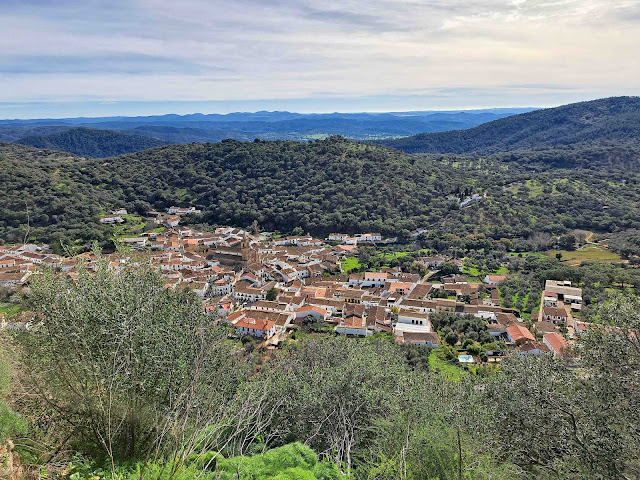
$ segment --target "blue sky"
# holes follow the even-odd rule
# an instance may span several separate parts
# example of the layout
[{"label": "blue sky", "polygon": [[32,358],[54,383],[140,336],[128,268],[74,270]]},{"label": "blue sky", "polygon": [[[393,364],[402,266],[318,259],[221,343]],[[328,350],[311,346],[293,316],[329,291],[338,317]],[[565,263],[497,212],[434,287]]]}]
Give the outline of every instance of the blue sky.
[{"label": "blue sky", "polygon": [[640,95],[640,0],[296,0],[109,0],[2,0],[0,11],[3,33],[0,37],[0,118],[18,118],[179,113],[226,113],[231,111],[290,110],[307,112],[416,110],[524,106],[549,106],[606,96]]}]

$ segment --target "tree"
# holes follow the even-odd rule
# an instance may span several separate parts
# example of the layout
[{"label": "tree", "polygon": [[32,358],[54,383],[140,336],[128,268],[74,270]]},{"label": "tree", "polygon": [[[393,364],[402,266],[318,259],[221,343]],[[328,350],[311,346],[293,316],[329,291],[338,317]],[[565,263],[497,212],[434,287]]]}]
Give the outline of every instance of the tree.
[{"label": "tree", "polygon": [[501,458],[508,459],[535,475],[577,479],[618,479],[637,478],[640,473],[640,425],[636,413],[640,407],[640,377],[637,366],[640,362],[640,341],[637,334],[640,329],[640,300],[636,297],[618,295],[601,304],[594,316],[596,321],[585,333],[578,348],[581,355],[581,373],[577,373],[561,361],[548,356],[534,357],[513,357],[503,362],[502,371],[487,384],[481,401],[488,409],[486,416],[491,419],[484,434],[493,439],[489,447],[494,448]]},{"label": "tree", "polygon": [[276,300],[279,293],[278,289],[277,289],[274,287],[273,287],[267,291],[266,300],[269,301],[274,301]]},{"label": "tree", "polygon": [[113,461],[119,458],[144,458],[167,450],[187,452],[197,431],[210,423],[227,396],[234,394],[243,377],[243,370],[227,341],[227,329],[214,325],[214,319],[203,314],[200,300],[192,292],[175,292],[164,288],[162,279],[150,265],[123,265],[119,271],[110,271],[105,260],[98,256],[95,274],[80,267],[77,281],[46,271],[32,283],[31,302],[40,322],[37,327],[18,336],[18,343],[22,350],[23,368],[35,393],[56,411],[61,420],[60,429],[70,429],[79,449],[88,453],[103,452]]},{"label": "tree", "polygon": [[[9,388],[11,381],[11,374],[9,366],[9,361],[5,351],[0,350],[0,446],[4,446],[9,437],[18,434],[25,434],[27,426],[25,420],[18,414],[11,409],[5,400],[9,392]],[[1,344],[7,345],[7,340],[4,336],[0,334]],[[8,452],[3,455],[9,455]]]},{"label": "tree", "polygon": [[451,262],[446,262],[441,265],[440,270],[440,274],[443,276],[447,276],[461,273],[458,267],[458,266]]},{"label": "tree", "polygon": [[264,439],[266,449],[297,441],[303,442],[321,455],[348,471],[352,469],[358,452],[370,440],[373,433],[369,428],[375,420],[381,418],[398,409],[406,367],[397,346],[383,338],[360,341],[340,336],[327,338],[306,338],[290,346],[280,355],[273,357],[261,370],[261,375],[252,382],[230,409],[236,419],[237,428],[230,438],[237,452],[243,454],[250,450],[258,434]]},{"label": "tree", "polygon": [[456,345],[459,339],[459,337],[457,333],[453,331],[450,332],[445,335],[445,342],[450,345],[452,346]]},{"label": "tree", "polygon": [[562,248],[566,250],[571,251],[575,250],[576,238],[576,236],[572,233],[568,234],[566,234],[561,236],[559,239],[559,244],[560,248]]}]

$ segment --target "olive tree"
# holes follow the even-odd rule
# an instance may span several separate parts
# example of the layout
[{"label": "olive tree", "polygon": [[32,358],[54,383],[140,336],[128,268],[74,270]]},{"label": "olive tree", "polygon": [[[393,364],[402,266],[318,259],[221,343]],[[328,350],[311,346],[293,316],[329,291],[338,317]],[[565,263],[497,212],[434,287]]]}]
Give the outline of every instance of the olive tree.
[{"label": "olive tree", "polygon": [[36,327],[22,333],[16,338],[31,393],[49,406],[69,431],[76,448],[90,453],[103,452],[113,461],[124,458],[149,458],[169,451],[185,454],[200,430],[212,422],[225,399],[233,395],[242,381],[243,370],[236,359],[225,329],[215,325],[214,319],[204,314],[201,303],[194,294],[165,289],[161,278],[151,265],[128,263],[111,270],[105,260],[99,257],[94,272],[80,267],[76,280],[48,271],[34,277],[30,301],[38,316]]}]

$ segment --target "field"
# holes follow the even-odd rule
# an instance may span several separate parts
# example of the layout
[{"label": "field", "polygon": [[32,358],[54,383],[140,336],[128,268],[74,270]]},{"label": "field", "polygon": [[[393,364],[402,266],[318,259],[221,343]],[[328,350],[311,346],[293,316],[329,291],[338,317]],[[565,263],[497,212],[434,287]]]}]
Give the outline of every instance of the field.
[{"label": "field", "polygon": [[481,279],[487,274],[494,275],[500,275],[510,273],[506,267],[500,267],[499,269],[492,271],[487,271],[481,270],[476,266],[467,261],[463,263],[463,273]]},{"label": "field", "polygon": [[347,273],[354,269],[358,269],[361,265],[357,258],[351,257],[350,257],[343,260],[342,260],[341,264],[341,268],[344,273]]},{"label": "field", "polygon": [[616,263],[621,262],[620,256],[601,247],[593,245],[589,245],[577,251],[553,250],[544,252],[549,257],[555,258],[558,253],[562,254],[561,261],[566,264],[573,266],[578,266],[584,262],[592,261],[610,263]]},{"label": "field", "polygon": [[[122,215],[122,217],[125,221],[125,223],[118,225],[114,225],[114,233],[117,238],[128,238],[137,237],[144,231],[147,226],[147,221],[140,216],[129,214],[127,215]],[[151,231],[159,232],[163,231],[165,227],[159,227]]]}]

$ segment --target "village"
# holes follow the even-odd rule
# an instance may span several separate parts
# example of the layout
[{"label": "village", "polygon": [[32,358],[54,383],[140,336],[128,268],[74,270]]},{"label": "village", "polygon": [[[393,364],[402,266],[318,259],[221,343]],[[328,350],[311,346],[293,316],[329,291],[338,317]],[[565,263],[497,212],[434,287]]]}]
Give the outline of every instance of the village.
[{"label": "village", "polygon": [[[426,274],[404,272],[398,267],[348,274],[342,273],[342,263],[356,252],[359,244],[373,245],[386,242],[379,233],[331,234],[324,240],[307,235],[282,237],[233,227],[219,227],[209,233],[179,226],[181,216],[196,212],[194,208],[171,207],[165,214],[157,214],[155,223],[164,227],[120,239],[121,249],[105,255],[109,268],[115,270],[132,265],[150,264],[158,269],[168,289],[190,289],[201,299],[204,311],[229,324],[237,338],[250,337],[271,350],[304,325],[323,326],[319,331],[359,338],[387,332],[396,343],[437,348],[446,342],[459,350],[458,361],[462,363],[497,361],[506,354],[538,355],[548,353],[561,358],[588,325],[581,320],[582,290],[567,281],[547,280],[538,310],[527,324],[516,309],[501,306],[499,289],[507,275],[486,275],[481,283],[471,282],[462,274],[464,260],[435,256],[419,257]],[[72,278],[77,277],[80,268],[95,269],[98,258],[93,251],[70,257],[63,257],[49,252],[49,245],[0,246],[0,288],[21,288],[42,268],[53,268]],[[444,313],[458,317],[479,319],[485,327],[492,344],[504,347],[478,352],[465,350],[466,344],[443,336],[432,323],[432,316]],[[18,320],[2,314],[0,321],[3,328],[28,328],[31,317],[27,313]],[[126,210],[122,209],[100,219],[101,223],[122,223]],[[436,275],[445,263],[455,266],[459,272],[446,276]]]}]

